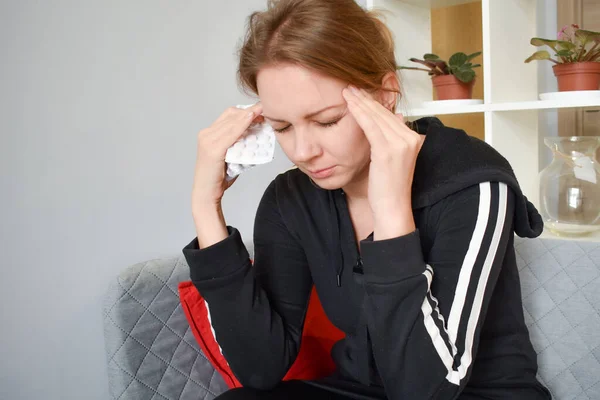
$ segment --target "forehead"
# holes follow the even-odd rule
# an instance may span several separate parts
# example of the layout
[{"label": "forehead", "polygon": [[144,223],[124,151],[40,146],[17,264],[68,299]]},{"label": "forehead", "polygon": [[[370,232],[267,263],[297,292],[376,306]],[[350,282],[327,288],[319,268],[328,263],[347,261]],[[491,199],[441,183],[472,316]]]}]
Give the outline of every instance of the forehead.
[{"label": "forehead", "polygon": [[257,74],[257,83],[260,100],[263,106],[263,114],[278,118],[289,118],[301,115],[329,106],[343,102],[342,90],[346,85],[341,81],[296,65],[286,64],[282,65],[265,67]]}]

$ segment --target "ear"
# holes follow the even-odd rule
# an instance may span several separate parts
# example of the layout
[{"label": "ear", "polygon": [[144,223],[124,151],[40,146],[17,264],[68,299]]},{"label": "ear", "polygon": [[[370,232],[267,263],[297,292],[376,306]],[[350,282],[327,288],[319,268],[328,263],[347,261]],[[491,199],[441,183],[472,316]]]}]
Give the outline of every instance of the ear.
[{"label": "ear", "polygon": [[385,107],[393,112],[395,112],[397,101],[400,95],[399,96],[400,87],[398,77],[394,72],[388,72],[382,79],[382,89],[379,96],[381,104]]}]

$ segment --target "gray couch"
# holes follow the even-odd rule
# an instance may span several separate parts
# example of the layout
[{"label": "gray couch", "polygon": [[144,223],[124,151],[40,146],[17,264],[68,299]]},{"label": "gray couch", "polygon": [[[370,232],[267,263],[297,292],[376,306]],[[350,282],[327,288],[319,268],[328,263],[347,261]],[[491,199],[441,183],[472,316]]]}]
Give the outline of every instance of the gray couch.
[{"label": "gray couch", "polygon": [[[227,389],[225,383],[198,348],[178,299],[177,284],[190,279],[184,256],[175,256],[171,258],[151,260],[128,267],[113,281],[106,295],[104,307],[104,329],[111,398],[121,400],[159,399],[166,400],[210,400]],[[542,239],[524,240],[517,237],[515,242],[521,277],[525,317],[529,327],[533,344],[538,354],[540,379],[550,388],[555,399],[600,399],[600,243]]]}]

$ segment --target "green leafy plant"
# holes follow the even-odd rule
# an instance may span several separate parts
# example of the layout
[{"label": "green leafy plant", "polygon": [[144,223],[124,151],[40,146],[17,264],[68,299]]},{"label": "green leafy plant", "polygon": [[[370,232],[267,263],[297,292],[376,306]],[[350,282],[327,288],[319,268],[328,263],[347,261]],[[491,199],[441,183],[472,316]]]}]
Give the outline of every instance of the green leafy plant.
[{"label": "green leafy plant", "polygon": [[600,33],[581,29],[577,24],[572,24],[564,26],[558,33],[557,40],[545,39],[536,37],[531,39],[530,43],[536,47],[546,46],[550,47],[554,52],[555,59],[553,59],[551,54],[545,50],[538,50],[525,60],[525,64],[535,60],[548,60],[556,64],[567,63],[586,62],[584,61],[600,62]]},{"label": "green leafy plant", "polygon": [[429,69],[414,67],[401,66],[397,69],[403,69],[425,71],[431,76],[453,75],[459,80],[465,83],[471,82],[475,77],[475,73],[474,68],[482,66],[479,64],[472,64],[471,60],[481,54],[481,51],[468,55],[462,52],[458,52],[452,55],[447,62],[434,54],[428,53],[423,56],[423,59],[412,58],[408,59],[413,62],[425,65]]}]

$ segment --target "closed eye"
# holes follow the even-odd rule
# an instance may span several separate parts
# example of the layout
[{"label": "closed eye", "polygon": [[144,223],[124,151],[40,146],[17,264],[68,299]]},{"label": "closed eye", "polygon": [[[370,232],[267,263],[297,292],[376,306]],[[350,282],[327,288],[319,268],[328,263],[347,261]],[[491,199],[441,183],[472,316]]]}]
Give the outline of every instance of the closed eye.
[{"label": "closed eye", "polygon": [[[336,125],[341,119],[341,118],[338,119],[330,122],[324,123],[317,122],[318,125],[325,128],[331,127]],[[283,133],[287,131],[288,131],[291,126],[292,125],[289,125],[285,127],[280,129],[272,129],[277,133]]]},{"label": "closed eye", "polygon": [[319,123],[320,126],[325,127],[330,127],[336,125],[339,121],[340,120],[336,120],[328,123]]},{"label": "closed eye", "polygon": [[291,126],[292,125],[287,125],[289,126],[279,129],[277,129],[273,128],[273,130],[277,133],[282,133],[288,131]]}]

